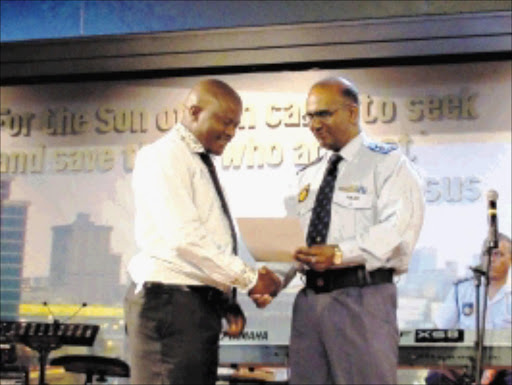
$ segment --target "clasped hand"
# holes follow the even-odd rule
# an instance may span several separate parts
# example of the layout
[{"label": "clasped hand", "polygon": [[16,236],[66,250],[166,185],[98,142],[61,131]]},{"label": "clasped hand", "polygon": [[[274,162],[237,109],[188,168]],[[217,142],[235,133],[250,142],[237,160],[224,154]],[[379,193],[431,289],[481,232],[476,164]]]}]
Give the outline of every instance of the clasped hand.
[{"label": "clasped hand", "polygon": [[258,279],[256,283],[253,288],[249,290],[249,296],[254,302],[258,308],[263,308],[270,304],[273,299],[279,292],[281,288],[281,279],[273,272],[269,269],[263,265],[258,271]]},{"label": "clasped hand", "polygon": [[235,302],[236,303],[229,303],[224,309],[224,317],[227,323],[227,327],[223,334],[233,337],[237,337],[242,334],[246,324],[246,318],[239,304]]},{"label": "clasped hand", "polygon": [[331,245],[314,245],[310,247],[301,247],[296,250],[294,254],[294,259],[302,263],[311,269],[319,272],[324,271],[330,267],[334,264],[335,247]]},{"label": "clasped hand", "polygon": [[[279,277],[269,269],[264,266],[258,270],[258,280],[254,287],[248,293],[258,308],[263,308],[272,302],[273,298],[277,295],[281,288],[281,281]],[[296,250],[294,254],[294,259],[311,269],[318,271],[324,271],[334,264],[335,246],[331,245],[314,245],[310,247],[301,247]]]}]

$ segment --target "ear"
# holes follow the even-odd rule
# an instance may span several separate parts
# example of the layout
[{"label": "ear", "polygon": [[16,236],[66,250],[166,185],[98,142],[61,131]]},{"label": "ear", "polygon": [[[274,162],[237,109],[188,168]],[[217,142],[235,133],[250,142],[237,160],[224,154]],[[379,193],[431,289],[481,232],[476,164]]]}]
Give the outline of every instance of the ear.
[{"label": "ear", "polygon": [[356,124],[358,123],[359,117],[359,106],[354,104],[350,106],[350,119],[351,123]]},{"label": "ear", "polygon": [[199,106],[197,105],[193,105],[188,108],[188,112],[193,122],[197,122],[199,120],[199,116],[202,110],[203,109]]}]

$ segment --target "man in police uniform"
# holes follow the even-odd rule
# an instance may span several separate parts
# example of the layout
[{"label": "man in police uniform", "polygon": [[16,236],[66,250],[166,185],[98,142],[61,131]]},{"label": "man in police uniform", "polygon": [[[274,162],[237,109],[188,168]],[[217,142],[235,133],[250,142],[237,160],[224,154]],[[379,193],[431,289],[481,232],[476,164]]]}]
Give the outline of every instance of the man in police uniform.
[{"label": "man in police uniform", "polygon": [[[511,239],[500,232],[498,248],[493,250],[491,256],[491,264],[489,274],[489,287],[486,320],[486,329],[512,329],[512,294],[510,268],[512,262],[511,249]],[[475,329],[475,287],[472,277],[455,282],[445,301],[435,316],[435,323],[438,328],[449,329],[457,328],[466,329]],[[463,376],[460,371],[454,370],[430,371],[426,379],[426,384],[458,384]],[[499,385],[505,384],[512,385],[512,374],[510,370],[497,372],[493,370],[486,370],[484,374],[484,383]],[[485,265],[487,261],[487,240],[484,240],[482,252],[482,264]],[[483,297],[480,302],[483,303]]]},{"label": "man in police uniform", "polygon": [[307,97],[307,116],[310,121],[310,129],[327,153],[299,172],[298,213],[306,235],[307,247],[297,249],[294,256],[304,270],[306,286],[298,294],[294,303],[290,349],[290,384],[397,384],[397,373],[399,333],[396,319],[397,293],[392,277],[405,272],[423,222],[424,202],[420,181],[407,158],[394,146],[370,142],[361,131],[359,124],[359,94],[353,85],[343,78],[328,78],[313,85]]}]

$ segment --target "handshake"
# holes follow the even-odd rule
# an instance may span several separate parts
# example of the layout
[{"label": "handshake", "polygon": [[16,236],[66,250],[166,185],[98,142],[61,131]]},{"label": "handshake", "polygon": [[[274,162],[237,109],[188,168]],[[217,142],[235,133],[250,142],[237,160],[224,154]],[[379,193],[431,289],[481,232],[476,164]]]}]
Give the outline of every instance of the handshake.
[{"label": "handshake", "polygon": [[248,293],[250,297],[254,302],[258,308],[263,308],[270,304],[272,300],[279,292],[281,288],[282,284],[281,279],[273,272],[269,269],[263,265],[258,271],[258,279],[255,285],[250,289]]},{"label": "handshake", "polygon": [[[279,292],[282,286],[281,280],[276,274],[266,267],[264,266],[258,270],[258,279],[255,285],[250,289],[248,293],[250,297],[254,302],[258,308],[265,308]],[[227,329],[223,332],[227,335],[234,337],[240,336],[245,327],[246,319],[242,309],[241,308],[238,303],[228,301],[224,307],[224,317],[227,322]]]}]

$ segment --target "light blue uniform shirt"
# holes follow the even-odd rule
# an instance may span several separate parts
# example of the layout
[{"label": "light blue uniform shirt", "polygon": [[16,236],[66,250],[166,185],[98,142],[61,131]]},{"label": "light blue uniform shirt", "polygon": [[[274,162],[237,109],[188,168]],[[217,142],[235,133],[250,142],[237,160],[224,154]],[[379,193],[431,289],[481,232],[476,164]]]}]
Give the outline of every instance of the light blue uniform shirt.
[{"label": "light blue uniform shirt", "polygon": [[[454,284],[444,303],[441,306],[435,317],[435,322],[437,327],[445,329],[455,328],[468,329],[475,329],[475,314],[476,310],[475,301],[475,288],[472,278],[466,280],[460,281]],[[503,329],[512,328],[512,295],[510,273],[507,282],[498,292],[493,298],[488,300],[486,319],[486,329]],[[483,307],[483,297],[484,289],[482,284],[481,288],[480,307],[482,313]]]}]

